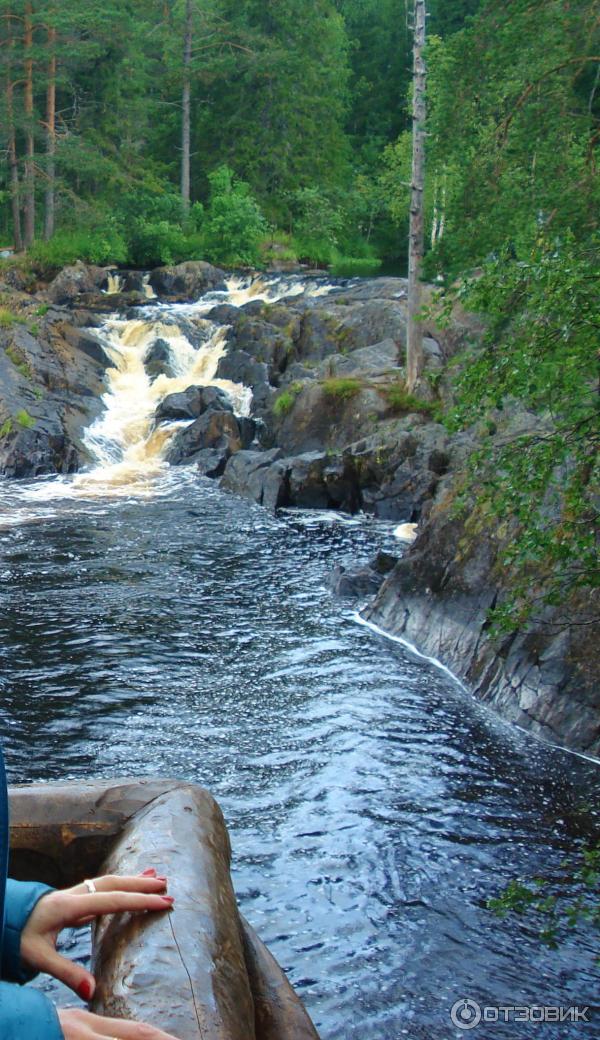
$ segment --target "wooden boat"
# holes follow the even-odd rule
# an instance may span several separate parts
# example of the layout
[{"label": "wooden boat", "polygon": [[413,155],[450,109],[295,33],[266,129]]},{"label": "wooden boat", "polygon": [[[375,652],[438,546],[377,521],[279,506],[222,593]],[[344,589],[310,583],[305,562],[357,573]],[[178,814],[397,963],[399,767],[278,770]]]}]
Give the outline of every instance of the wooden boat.
[{"label": "wooden boat", "polygon": [[93,929],[93,970],[98,983],[91,1011],[150,1022],[182,1040],[319,1040],[310,1018],[279,965],[238,910],[230,875],[230,841],[220,808],[207,791],[195,785],[162,779],[122,780],[16,786],[9,790],[11,818],[11,876],[24,880],[40,880],[62,888],[102,874],[138,874],[150,865],[169,878],[169,890],[176,900],[176,912],[160,914],[128,914],[102,917]]}]

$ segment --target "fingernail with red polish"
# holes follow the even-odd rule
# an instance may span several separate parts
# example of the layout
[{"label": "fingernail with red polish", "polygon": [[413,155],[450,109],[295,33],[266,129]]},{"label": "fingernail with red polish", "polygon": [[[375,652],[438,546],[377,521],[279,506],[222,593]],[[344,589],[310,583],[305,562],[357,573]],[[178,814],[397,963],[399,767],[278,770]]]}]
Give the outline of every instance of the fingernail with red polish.
[{"label": "fingernail with red polish", "polygon": [[163,876],[158,876],[157,874],[156,879],[156,880],[161,882],[166,883],[167,881],[167,877]]},{"label": "fingernail with red polish", "polygon": [[80,998],[87,1002],[92,998],[94,988],[92,983],[89,980],[85,979],[78,985],[77,992]]},{"label": "fingernail with red polish", "polygon": [[144,871],[143,871],[141,876],[146,877],[153,877],[156,875],[156,871],[154,868],[150,868]]},{"label": "fingernail with red polish", "polygon": [[174,903],[174,897],[168,896],[161,896],[160,898],[165,902],[171,905],[172,904]]}]

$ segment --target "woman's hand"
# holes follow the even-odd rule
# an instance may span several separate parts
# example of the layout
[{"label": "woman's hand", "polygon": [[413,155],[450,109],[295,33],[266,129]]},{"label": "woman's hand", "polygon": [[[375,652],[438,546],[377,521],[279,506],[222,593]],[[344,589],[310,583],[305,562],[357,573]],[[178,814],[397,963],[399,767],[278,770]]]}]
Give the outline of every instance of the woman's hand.
[{"label": "woman's hand", "polygon": [[60,1024],[65,1040],[128,1040],[177,1040],[161,1030],[145,1024],[129,1021],[105,1018],[79,1009],[58,1009],[58,1015]]},{"label": "woman's hand", "polygon": [[[93,996],[96,983],[93,975],[82,966],[60,955],[56,950],[57,937],[62,929],[87,924],[103,914],[127,912],[162,911],[171,909],[174,901],[172,897],[166,895],[166,878],[156,876],[155,870],[148,870],[141,875],[129,877],[106,876],[94,879],[95,893],[91,893],[84,883],[69,889],[51,892],[40,899],[29,918],[21,936],[21,957],[25,966],[31,969],[48,973],[75,991],[87,1003]],[[154,1029],[148,1036],[152,1040],[163,1035]],[[137,1037],[144,1037],[144,1033],[130,1034]],[[97,1034],[80,1033],[85,1037]],[[129,1040],[129,1034],[122,1035]]]}]

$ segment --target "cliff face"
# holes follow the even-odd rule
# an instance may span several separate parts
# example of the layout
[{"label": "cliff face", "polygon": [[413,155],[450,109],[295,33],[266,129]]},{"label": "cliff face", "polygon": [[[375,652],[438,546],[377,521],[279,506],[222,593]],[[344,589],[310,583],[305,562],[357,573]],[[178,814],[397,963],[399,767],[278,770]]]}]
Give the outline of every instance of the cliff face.
[{"label": "cliff face", "polygon": [[465,682],[474,695],[508,719],[538,736],[595,757],[600,757],[600,676],[596,649],[600,635],[600,625],[586,622],[593,609],[592,595],[569,605],[573,624],[564,626],[564,611],[546,610],[541,620],[501,639],[491,637],[488,612],[500,598],[511,595],[499,565],[500,542],[494,532],[487,530],[467,537],[463,523],[452,516],[452,496],[448,493],[435,505],[415,544],[394,568],[364,616],[392,634],[403,637],[425,653],[440,660]]}]

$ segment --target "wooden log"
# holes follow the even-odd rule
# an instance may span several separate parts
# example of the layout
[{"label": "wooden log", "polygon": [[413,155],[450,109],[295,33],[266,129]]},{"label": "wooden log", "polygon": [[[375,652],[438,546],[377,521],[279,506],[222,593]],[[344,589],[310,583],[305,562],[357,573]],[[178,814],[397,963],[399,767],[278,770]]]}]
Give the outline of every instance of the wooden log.
[{"label": "wooden log", "polygon": [[137,873],[151,866],[170,877],[170,892],[176,897],[176,911],[158,915],[125,915],[102,918],[95,930],[93,960],[99,984],[93,1010],[151,1021],[184,1040],[319,1040],[303,1005],[282,970],[249,925],[238,914],[229,873],[231,851],[228,834],[219,807],[210,794],[198,786],[167,779],[122,780],[30,785],[10,788],[11,876],[24,880],[41,880],[62,888],[103,873]]},{"label": "wooden log", "polygon": [[245,918],[241,916],[246,963],[254,1000],[256,1040],[279,1040],[284,1037],[288,1040],[319,1040],[316,1030],[305,1009],[280,966]]},{"label": "wooden log", "polygon": [[[66,887],[79,883],[83,877],[97,875],[102,861],[107,855],[112,844],[132,817],[155,799],[182,786],[181,781],[161,779],[117,779],[112,781],[36,784],[11,787],[9,793],[10,812],[11,876],[26,880],[41,880],[56,887]],[[206,797],[212,802],[211,796],[206,792]]]},{"label": "wooden log", "polygon": [[208,801],[205,792],[190,787],[173,790],[153,801],[126,826],[101,869],[101,874],[134,875],[151,866],[169,877],[169,891],[175,898],[175,910],[159,914],[107,915],[95,927],[93,967],[98,983],[92,1009],[102,1014],[145,1021],[158,1026],[182,1040],[197,1040],[209,1037],[218,1040],[252,1040],[254,1036],[254,1008],[244,956],[238,912],[229,872],[229,843],[221,812],[213,800]]}]

